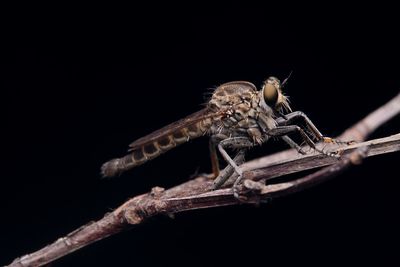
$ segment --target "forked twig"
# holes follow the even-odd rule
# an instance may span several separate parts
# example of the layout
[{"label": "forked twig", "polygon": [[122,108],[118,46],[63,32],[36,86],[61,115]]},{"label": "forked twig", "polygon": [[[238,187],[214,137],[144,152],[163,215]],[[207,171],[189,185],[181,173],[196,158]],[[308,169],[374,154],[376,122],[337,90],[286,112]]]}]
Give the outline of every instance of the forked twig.
[{"label": "forked twig", "polygon": [[[16,259],[8,266],[42,266],[92,243],[141,223],[147,218],[164,213],[176,213],[188,210],[239,204],[240,202],[234,197],[231,189],[227,188],[211,191],[212,181],[204,177],[199,177],[167,190],[157,187],[153,188],[151,192],[130,199],[111,213],[107,214],[100,220],[83,226],[64,237],[60,238],[53,243],[31,254]],[[319,154],[299,155],[296,151],[288,150],[245,163],[241,166],[245,172],[245,180],[240,192],[246,195],[245,203],[257,203],[262,200],[281,196],[302,190],[308,187],[326,180],[343,171],[351,165],[359,164],[364,157],[382,154],[400,150],[400,133],[392,136],[343,147],[330,147],[331,150],[340,150],[344,155],[339,161]],[[390,101],[344,132],[340,138],[346,140],[362,141],[378,127],[400,113],[400,93]],[[327,165],[331,165],[316,172],[293,181],[267,185],[257,181],[270,179],[297,172]]]}]

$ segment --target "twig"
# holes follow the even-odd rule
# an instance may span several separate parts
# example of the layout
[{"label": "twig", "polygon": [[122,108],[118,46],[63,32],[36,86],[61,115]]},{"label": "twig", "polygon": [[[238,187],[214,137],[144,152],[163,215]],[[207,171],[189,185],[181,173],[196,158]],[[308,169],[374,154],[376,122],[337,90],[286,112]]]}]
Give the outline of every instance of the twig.
[{"label": "twig", "polygon": [[[141,223],[147,218],[164,213],[175,213],[187,210],[232,205],[240,203],[233,195],[230,188],[211,191],[212,181],[204,177],[200,177],[167,190],[155,186],[150,193],[134,197],[112,212],[106,215],[98,221],[83,226],[73,232],[38,251],[16,259],[8,266],[42,266],[92,243]],[[329,158],[313,155],[300,156],[291,150],[280,152],[245,164],[241,166],[245,171],[245,180],[240,192],[247,195],[246,203],[256,203],[264,199],[281,196],[301,190],[332,177],[354,164],[359,164],[364,157],[392,152],[400,150],[400,133],[389,137],[375,140],[341,148],[345,154],[340,161],[333,161]],[[400,112],[400,93],[389,102],[344,132],[341,138],[345,140],[350,139],[361,141],[378,127]],[[255,181],[263,179],[269,179],[287,174],[332,164],[331,165],[305,177],[289,182],[267,185]]]},{"label": "twig", "polygon": [[[362,160],[366,155],[368,148],[367,146],[363,146],[350,154],[335,164],[314,173],[293,181],[276,184],[266,185],[249,180],[245,180],[241,193],[250,192],[245,201],[247,203],[254,203],[258,204],[261,201],[282,196],[299,191],[327,180],[342,172],[352,165],[360,164]],[[173,213],[196,209],[216,207],[238,204],[238,200],[234,198],[231,188],[224,189],[208,192],[198,195],[187,197],[183,197],[168,199],[161,199],[164,206],[164,212]]]},{"label": "twig", "polygon": [[[245,178],[255,180],[265,179],[266,180],[297,172],[333,164],[338,163],[336,158],[324,156],[318,153],[313,154],[303,155],[295,155],[295,157],[272,161],[268,156],[244,164],[243,169],[245,171]],[[369,148],[367,155],[368,157],[397,151],[400,151],[400,134],[396,134],[388,137],[373,140],[344,147],[336,146],[331,147],[330,152],[337,152],[343,155],[349,154],[360,148],[367,147]]]}]

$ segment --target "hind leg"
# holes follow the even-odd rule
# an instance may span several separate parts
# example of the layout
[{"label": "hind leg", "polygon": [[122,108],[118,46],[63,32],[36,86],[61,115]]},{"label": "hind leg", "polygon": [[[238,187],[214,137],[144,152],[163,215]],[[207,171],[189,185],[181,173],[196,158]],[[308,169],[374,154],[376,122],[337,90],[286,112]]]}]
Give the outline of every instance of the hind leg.
[{"label": "hind leg", "polygon": [[[233,175],[235,170],[234,169],[231,165],[228,164],[219,174],[218,177],[214,180],[213,187],[214,190],[219,188],[224,185],[225,182]],[[241,149],[233,159],[237,166],[238,165],[242,164],[244,161],[245,150],[243,149]]]},{"label": "hind leg", "polygon": [[[234,183],[233,188],[234,197],[239,199],[238,186],[243,177],[243,172],[237,164],[237,160],[241,158],[241,154],[242,152],[244,157],[244,149],[253,146],[253,144],[248,138],[240,137],[235,137],[229,138],[223,140],[218,144],[218,148],[221,154],[224,159],[228,164],[227,168],[229,167],[233,170],[232,174],[225,177],[217,178],[218,184],[222,184],[235,172],[238,176]],[[232,159],[225,149],[228,148],[237,148],[241,149],[238,154],[238,156]],[[229,174],[228,170],[226,174]]]}]

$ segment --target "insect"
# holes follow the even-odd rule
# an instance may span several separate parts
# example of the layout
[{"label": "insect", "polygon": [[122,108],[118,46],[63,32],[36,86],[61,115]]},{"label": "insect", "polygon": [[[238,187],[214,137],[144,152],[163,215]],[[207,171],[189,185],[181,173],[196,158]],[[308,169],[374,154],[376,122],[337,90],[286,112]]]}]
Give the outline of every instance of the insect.
[{"label": "insect", "polygon": [[[282,84],[276,77],[269,77],[263,84],[261,90],[257,90],[256,86],[249,82],[243,81],[228,82],[217,87],[211,97],[205,108],[165,127],[139,139],[129,145],[129,154],[121,158],[113,159],[103,164],[101,170],[103,177],[113,177],[155,158],[173,148],[190,140],[206,135],[210,136],[210,149],[213,174],[215,178],[213,187],[218,188],[234,173],[238,175],[233,187],[234,195],[238,197],[238,186],[242,178],[242,171],[238,166],[243,158],[246,149],[263,144],[272,137],[279,137],[290,146],[303,154],[305,153],[300,146],[288,135],[294,133],[299,134],[306,144],[320,153],[330,156],[337,156],[318,149],[314,141],[333,142],[333,139],[323,136],[307,116],[301,111],[292,112],[287,97],[282,92],[282,88],[288,80],[286,78]],[[217,155],[217,149],[227,163],[227,167],[220,172]],[[227,149],[234,150],[237,154],[233,158],[228,154]],[[294,123],[298,120],[302,120],[305,127],[300,127]]]}]

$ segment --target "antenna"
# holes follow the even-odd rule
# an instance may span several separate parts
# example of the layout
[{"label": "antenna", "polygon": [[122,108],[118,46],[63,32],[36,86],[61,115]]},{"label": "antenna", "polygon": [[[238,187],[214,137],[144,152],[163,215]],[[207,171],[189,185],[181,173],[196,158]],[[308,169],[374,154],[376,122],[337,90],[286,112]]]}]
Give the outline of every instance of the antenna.
[{"label": "antenna", "polygon": [[285,87],[284,86],[288,81],[288,80],[291,76],[293,72],[294,71],[290,71],[290,72],[287,78],[285,79],[284,80],[281,85],[281,87]]}]

